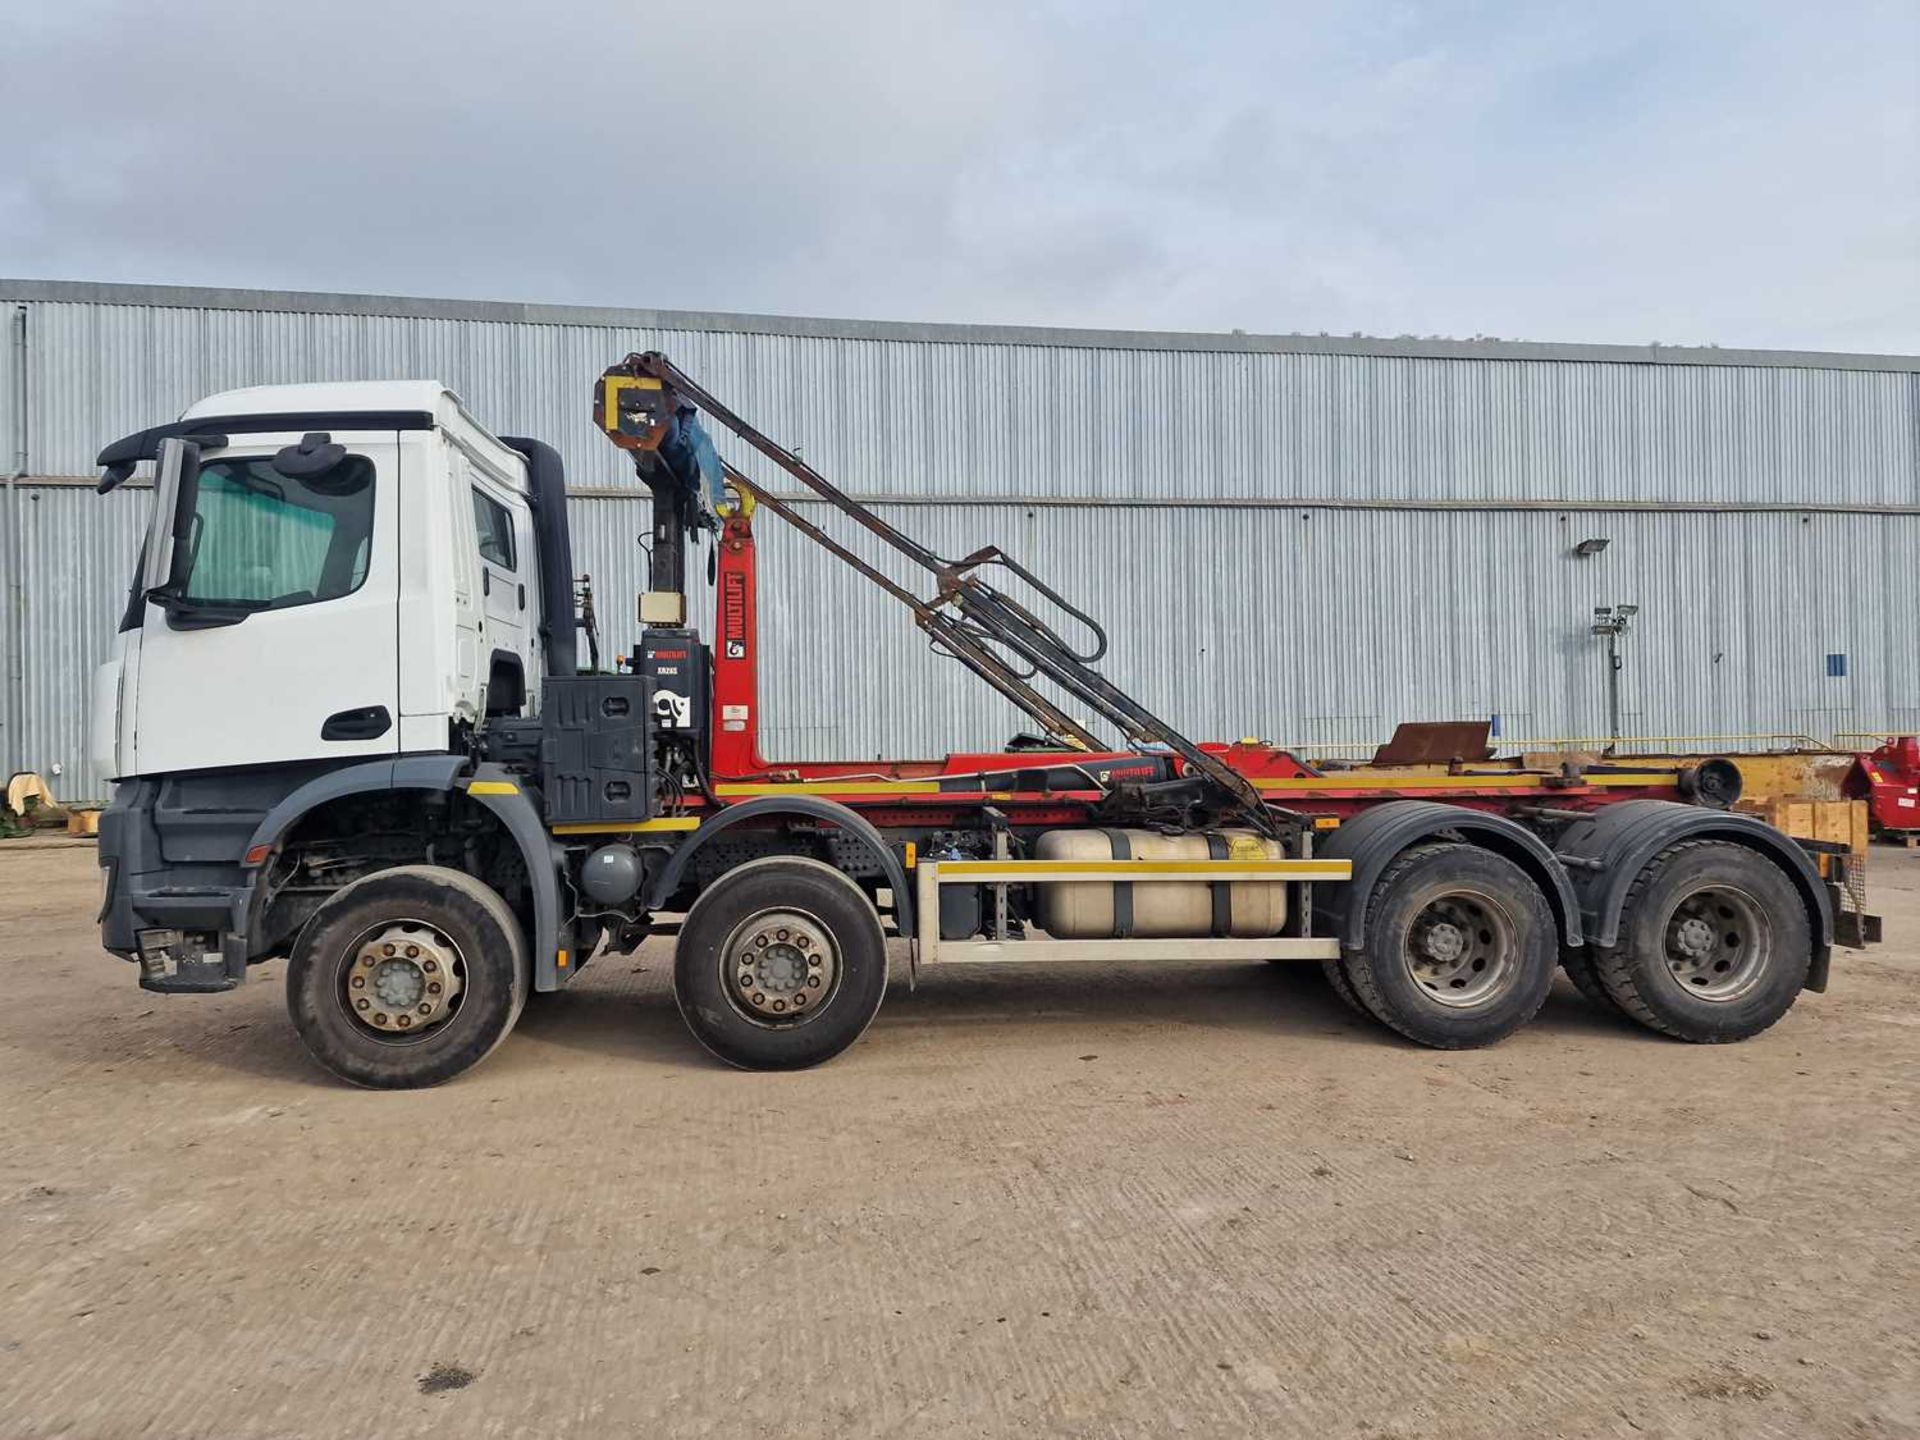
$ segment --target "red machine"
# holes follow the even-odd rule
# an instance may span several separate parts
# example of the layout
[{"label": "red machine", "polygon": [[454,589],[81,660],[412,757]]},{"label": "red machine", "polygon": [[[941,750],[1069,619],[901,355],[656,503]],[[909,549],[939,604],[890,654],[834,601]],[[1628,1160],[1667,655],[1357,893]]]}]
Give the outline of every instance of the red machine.
[{"label": "red machine", "polygon": [[1890,739],[1871,752],[1860,757],[1861,767],[1870,785],[1869,800],[1871,822],[1876,832],[1910,837],[1920,829],[1920,737],[1901,736]]}]

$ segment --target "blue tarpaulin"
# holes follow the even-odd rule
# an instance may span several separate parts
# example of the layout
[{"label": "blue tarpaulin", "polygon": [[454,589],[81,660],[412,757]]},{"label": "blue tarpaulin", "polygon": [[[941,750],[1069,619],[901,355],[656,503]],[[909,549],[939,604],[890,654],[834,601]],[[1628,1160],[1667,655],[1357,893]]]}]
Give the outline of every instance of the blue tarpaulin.
[{"label": "blue tarpaulin", "polygon": [[658,452],[673,476],[699,501],[704,517],[715,524],[717,512],[725,498],[723,465],[710,436],[691,406],[682,406],[675,414],[673,425]]}]

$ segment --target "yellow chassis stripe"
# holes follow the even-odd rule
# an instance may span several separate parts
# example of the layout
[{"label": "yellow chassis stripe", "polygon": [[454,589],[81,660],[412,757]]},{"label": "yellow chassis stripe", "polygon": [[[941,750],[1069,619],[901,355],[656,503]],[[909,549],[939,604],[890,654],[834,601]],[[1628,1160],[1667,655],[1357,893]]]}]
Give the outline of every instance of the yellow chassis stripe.
[{"label": "yellow chassis stripe", "polygon": [[467,786],[468,793],[475,795],[516,795],[520,793],[517,785],[510,782],[475,780]]},{"label": "yellow chassis stripe", "polygon": [[660,832],[681,832],[696,830],[702,822],[698,816],[658,818],[641,822],[607,823],[575,823],[550,826],[550,833],[562,835],[585,834],[618,834]]},{"label": "yellow chassis stripe", "polygon": [[1277,879],[1349,879],[1352,863],[1343,859],[1305,860],[1235,860],[1180,861],[1102,860],[1075,861],[1053,860],[961,861],[923,862],[923,866],[937,864],[940,878],[998,880],[1059,875],[1112,876],[1127,880],[1166,878],[1210,878],[1224,873]]}]

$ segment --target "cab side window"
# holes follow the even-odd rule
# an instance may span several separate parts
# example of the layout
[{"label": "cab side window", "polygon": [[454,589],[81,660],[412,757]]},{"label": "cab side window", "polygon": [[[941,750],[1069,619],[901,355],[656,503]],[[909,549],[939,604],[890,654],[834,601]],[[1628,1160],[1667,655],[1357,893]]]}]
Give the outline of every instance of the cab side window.
[{"label": "cab side window", "polygon": [[475,523],[479,552],[485,560],[509,570],[516,569],[514,529],[511,515],[505,507],[476,488],[472,492]]}]

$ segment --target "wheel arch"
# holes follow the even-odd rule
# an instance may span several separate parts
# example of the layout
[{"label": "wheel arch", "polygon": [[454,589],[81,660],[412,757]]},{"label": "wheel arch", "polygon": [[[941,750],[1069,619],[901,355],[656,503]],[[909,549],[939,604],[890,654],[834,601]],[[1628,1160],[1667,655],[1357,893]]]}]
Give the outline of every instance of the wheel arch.
[{"label": "wheel arch", "polygon": [[1539,837],[1506,816],[1428,801],[1389,801],[1342,824],[1316,851],[1317,858],[1348,858],[1353,868],[1348,884],[1315,886],[1316,923],[1348,949],[1365,944],[1366,899],[1379,877],[1399,854],[1416,844],[1447,832],[1460,834],[1462,842],[1495,853],[1519,866],[1541,888],[1565,945],[1576,946],[1583,942],[1582,910],[1566,868]]},{"label": "wheel arch", "polygon": [[248,842],[247,857],[267,853],[248,867],[253,878],[245,900],[246,934],[254,935],[265,890],[258,882],[272,856],[301,821],[327,806],[350,797],[411,790],[426,793],[462,792],[492,815],[518,848],[527,871],[533,904],[532,924],[527,935],[536,990],[553,990],[561,984],[557,960],[562,924],[558,855],[535,806],[514,775],[498,766],[483,764],[464,774],[469,762],[459,756],[422,756],[362,763],[326,772],[289,793],[264,816]]},{"label": "wheel arch", "polygon": [[648,908],[661,909],[679,887],[694,856],[717,837],[744,824],[784,818],[827,822],[839,827],[873,855],[892,894],[896,926],[902,935],[914,934],[913,892],[901,860],[873,823],[845,805],[816,796],[766,796],[728,806],[693,832],[676,850],[648,891]]},{"label": "wheel arch", "polygon": [[1833,941],[1832,907],[1825,884],[1808,854],[1787,835],[1754,816],[1657,800],[1635,800],[1604,807],[1590,820],[1577,823],[1561,838],[1560,852],[1598,864],[1579,867],[1578,891],[1590,944],[1606,948],[1616,944],[1628,892],[1646,865],[1670,846],[1687,840],[1719,840],[1753,850],[1777,865],[1788,877],[1807,912],[1816,947],[1806,988],[1820,992],[1826,985]]}]

